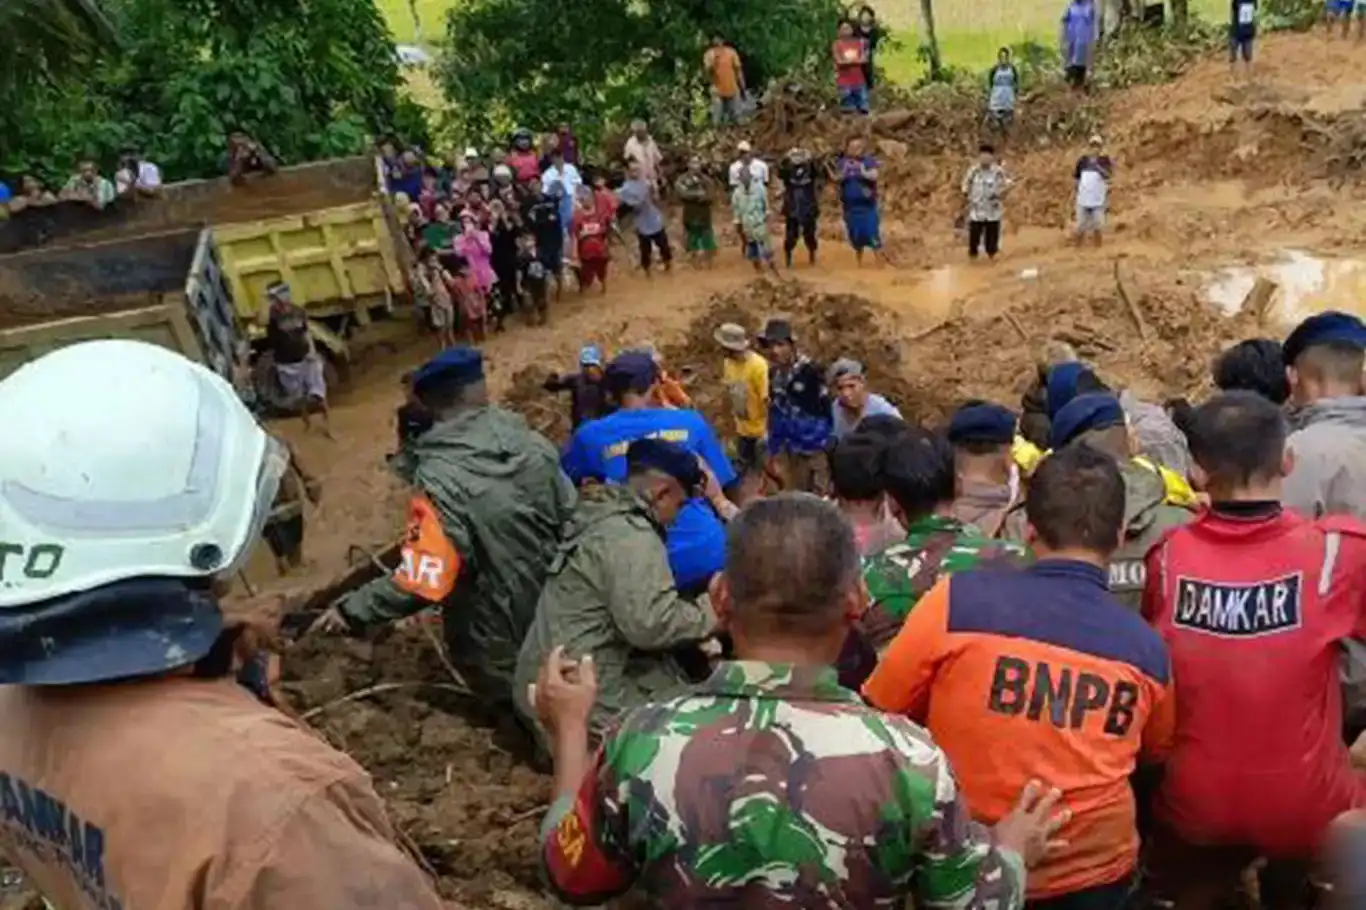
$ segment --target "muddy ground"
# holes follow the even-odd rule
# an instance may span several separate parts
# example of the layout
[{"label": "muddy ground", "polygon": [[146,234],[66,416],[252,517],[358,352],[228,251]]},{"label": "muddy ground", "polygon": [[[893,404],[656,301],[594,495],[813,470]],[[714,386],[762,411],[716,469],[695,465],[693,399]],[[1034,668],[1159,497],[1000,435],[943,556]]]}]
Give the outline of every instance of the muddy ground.
[{"label": "muddy ground", "polygon": [[[874,124],[873,146],[884,162],[885,228],[896,267],[859,269],[842,243],[834,203],[826,207],[821,262],[779,282],[757,278],[729,243],[712,270],[679,269],[649,281],[629,273],[630,250],[617,254],[610,294],[569,295],[553,307],[549,327],[514,326],[484,346],[493,391],[557,441],[568,433],[567,405],[538,390],[547,372],[572,368],[578,347],[591,340],[613,350],[648,340],[660,346],[674,370],[690,369],[692,394],[709,416],[718,417],[720,360],[710,335],[720,321],[737,321],[755,330],[768,315],[789,315],[809,352],[825,360],[848,354],[866,361],[876,387],[917,418],[933,423],[969,396],[1015,403],[1031,377],[1037,352],[1049,338],[1070,340],[1112,382],[1154,399],[1205,390],[1210,357],[1229,341],[1257,332],[1275,333],[1307,307],[1361,308],[1358,281],[1319,286],[1279,296],[1260,327],[1254,315],[1225,316],[1208,301],[1207,286],[1222,269],[1256,271],[1291,249],[1351,259],[1366,243],[1366,195],[1356,181],[1366,104],[1357,45],[1313,35],[1273,36],[1259,44],[1259,85],[1232,86],[1222,60],[1202,62],[1174,84],[1133,89],[1105,99],[1103,130],[1117,169],[1105,249],[1075,250],[1065,242],[1078,141],[1055,142],[1048,131],[1024,131],[1004,162],[1019,182],[1008,203],[1002,262],[971,266],[952,224],[962,205],[956,189],[973,151],[953,124],[887,117]],[[542,908],[533,844],[549,783],[501,746],[460,697],[429,685],[392,689],[337,704],[337,699],[385,683],[442,683],[448,679],[421,629],[394,633],[378,643],[331,640],[299,644],[285,660],[290,695],[323,734],[369,769],[403,831],[421,850],[445,894],[472,907]],[[325,482],[324,500],[309,516],[307,564],[296,578],[274,579],[258,565],[253,580],[264,587],[318,585],[398,532],[403,490],[382,469],[382,455],[391,449],[400,375],[434,351],[429,338],[361,364],[351,388],[337,394],[333,420],[337,443],[282,425]],[[760,137],[770,155],[821,137],[793,136],[768,123]],[[1077,99],[1073,116],[1094,116],[1096,103]],[[1067,114],[1053,99],[1046,116]],[[819,119],[809,129],[840,130]]]}]

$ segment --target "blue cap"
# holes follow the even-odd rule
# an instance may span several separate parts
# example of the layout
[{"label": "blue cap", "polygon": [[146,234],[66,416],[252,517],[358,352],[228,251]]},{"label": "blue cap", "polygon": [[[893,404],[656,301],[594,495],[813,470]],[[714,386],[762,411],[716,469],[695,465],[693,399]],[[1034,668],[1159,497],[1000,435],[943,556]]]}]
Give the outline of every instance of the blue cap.
[{"label": "blue cap", "polygon": [[1121,425],[1125,422],[1125,413],[1117,397],[1108,393],[1091,393],[1075,397],[1060,410],[1052,420],[1050,442],[1054,451],[1061,448],[1083,433]]},{"label": "blue cap", "polygon": [[209,653],[223,628],[222,615],[215,600],[207,592],[195,590],[175,579],[143,578],[106,585],[96,589],[25,606],[0,610],[0,684],[47,686],[84,684],[156,675],[193,664]]},{"label": "blue cap", "polygon": [[422,386],[437,380],[450,380],[461,386],[480,382],[484,377],[482,355],[477,349],[465,346],[457,346],[443,351],[414,372],[412,382],[414,392],[420,394]]},{"label": "blue cap", "polygon": [[686,492],[690,494],[703,485],[705,478],[696,456],[677,444],[654,438],[642,438],[631,443],[626,454],[628,473],[640,470],[656,470],[669,475],[681,484]]},{"label": "blue cap", "polygon": [[1086,369],[1085,365],[1077,361],[1070,361],[1056,365],[1048,372],[1045,385],[1047,401],[1047,409],[1050,420],[1054,419],[1059,411],[1077,395],[1077,380]]},{"label": "blue cap", "polygon": [[626,352],[619,355],[608,364],[605,373],[609,388],[619,391],[633,390],[642,391],[654,382],[657,377],[657,367],[654,360],[650,355],[640,352]]},{"label": "blue cap", "polygon": [[1015,438],[1016,415],[1003,405],[987,402],[960,407],[951,418],[947,433],[949,441],[954,444],[973,442],[1008,444]]},{"label": "blue cap", "polygon": [[579,364],[584,367],[591,366],[602,366],[603,360],[602,350],[596,345],[589,344],[582,347],[579,353]]},{"label": "blue cap", "polygon": [[1296,327],[1284,343],[1282,351],[1284,363],[1291,366],[1308,348],[1326,344],[1341,344],[1366,349],[1366,324],[1356,316],[1338,311],[1327,311],[1307,318]]}]

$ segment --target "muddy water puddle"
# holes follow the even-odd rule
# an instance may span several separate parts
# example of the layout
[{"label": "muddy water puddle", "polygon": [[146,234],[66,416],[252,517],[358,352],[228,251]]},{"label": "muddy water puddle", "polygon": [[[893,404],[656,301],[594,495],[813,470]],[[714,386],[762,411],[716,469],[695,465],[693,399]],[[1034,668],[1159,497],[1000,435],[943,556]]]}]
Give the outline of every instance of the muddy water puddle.
[{"label": "muddy water puddle", "polygon": [[1320,256],[1301,250],[1283,250],[1275,259],[1262,264],[1232,266],[1219,270],[1205,286],[1205,294],[1208,300],[1230,315],[1237,313],[1259,277],[1277,284],[1267,313],[1268,322],[1292,325],[1315,313],[1330,309],[1343,311],[1366,317],[1366,259],[1341,258]]},{"label": "muddy water puddle", "polygon": [[895,306],[922,319],[937,322],[956,316],[967,299],[988,286],[1003,283],[1029,287],[1037,281],[1040,273],[1038,267],[1000,264],[971,264],[967,265],[947,265],[897,277],[892,283],[897,288]]}]

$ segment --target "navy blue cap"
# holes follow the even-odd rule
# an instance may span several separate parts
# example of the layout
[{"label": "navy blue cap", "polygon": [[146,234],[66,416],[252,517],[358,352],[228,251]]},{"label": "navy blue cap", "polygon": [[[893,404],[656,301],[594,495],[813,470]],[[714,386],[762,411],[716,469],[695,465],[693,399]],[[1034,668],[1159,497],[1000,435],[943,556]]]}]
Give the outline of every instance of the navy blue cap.
[{"label": "navy blue cap", "polygon": [[1120,425],[1125,422],[1125,413],[1118,399],[1114,395],[1106,393],[1092,393],[1074,397],[1052,418],[1050,442],[1053,449],[1060,449],[1081,434]]},{"label": "navy blue cap", "polygon": [[654,438],[642,438],[631,443],[626,454],[628,473],[640,470],[655,470],[665,473],[677,480],[689,494],[703,485],[705,479],[696,455],[674,443]]},{"label": "navy blue cap", "polygon": [[42,686],[75,685],[162,674],[194,663],[209,653],[223,628],[222,614],[212,595],[173,579],[134,579],[39,603],[0,610],[0,683]]},{"label": "navy blue cap", "polygon": [[620,391],[632,389],[643,390],[657,379],[657,367],[653,358],[647,353],[631,351],[620,354],[609,363],[605,371],[605,377],[610,388]]},{"label": "navy blue cap", "polygon": [[1341,344],[1366,349],[1366,323],[1354,315],[1338,311],[1326,311],[1307,318],[1296,327],[1284,343],[1282,351],[1284,363],[1291,366],[1307,348],[1327,344]]},{"label": "navy blue cap", "polygon": [[465,346],[458,346],[444,350],[414,372],[412,382],[413,391],[420,393],[422,386],[437,380],[449,380],[461,385],[472,384],[483,380],[484,376],[482,355],[479,350]]},{"label": "navy blue cap", "polygon": [[970,442],[1009,444],[1015,437],[1016,415],[1003,405],[988,402],[963,406],[958,409],[951,418],[947,434],[950,442],[955,444]]},{"label": "navy blue cap", "polygon": [[1077,380],[1086,368],[1083,364],[1077,361],[1070,361],[1056,365],[1048,372],[1045,385],[1046,391],[1048,413],[1050,420],[1054,419],[1059,411],[1076,396]]}]

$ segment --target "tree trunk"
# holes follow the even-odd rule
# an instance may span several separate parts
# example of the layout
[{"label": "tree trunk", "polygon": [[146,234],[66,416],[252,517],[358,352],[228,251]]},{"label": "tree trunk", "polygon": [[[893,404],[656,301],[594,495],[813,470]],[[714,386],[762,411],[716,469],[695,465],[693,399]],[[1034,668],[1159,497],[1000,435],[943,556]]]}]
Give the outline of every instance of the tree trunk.
[{"label": "tree trunk", "polygon": [[416,0],[409,0],[409,8],[414,27],[415,43],[419,44],[423,43],[422,24]]},{"label": "tree trunk", "polygon": [[1189,13],[1188,0],[1171,0],[1171,10],[1174,23],[1178,29],[1184,29],[1187,25],[1189,21]]},{"label": "tree trunk", "polygon": [[925,32],[925,40],[924,45],[928,58],[930,79],[937,80],[942,76],[942,65],[936,33],[933,6],[933,0],[920,0],[921,13]]}]

